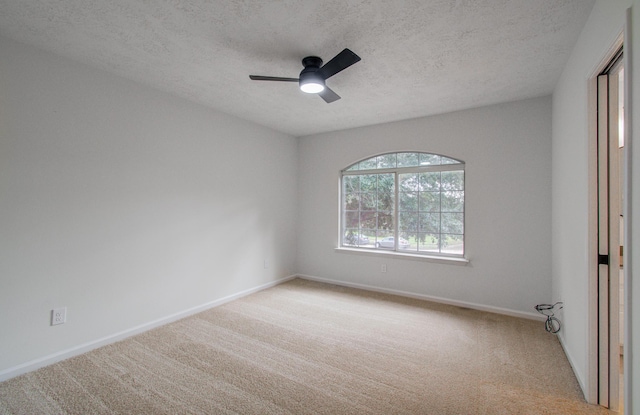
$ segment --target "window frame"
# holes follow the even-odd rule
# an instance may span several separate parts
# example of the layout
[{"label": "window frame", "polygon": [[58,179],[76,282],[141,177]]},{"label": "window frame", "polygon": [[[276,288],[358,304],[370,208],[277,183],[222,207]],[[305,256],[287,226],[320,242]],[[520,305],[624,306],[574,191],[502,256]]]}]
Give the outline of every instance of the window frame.
[{"label": "window frame", "polygon": [[[360,160],[351,164],[340,171],[339,182],[339,201],[338,246],[335,251],[342,252],[350,252],[376,256],[385,255],[401,256],[413,259],[420,259],[450,262],[468,263],[466,256],[466,165],[464,161],[441,154],[419,151],[398,151],[377,154]],[[462,190],[463,194],[462,209],[462,254],[442,252],[441,242],[439,242],[438,252],[400,249],[399,243],[401,231],[400,226],[400,176],[404,174],[432,172],[445,172],[448,171],[462,171]],[[391,232],[394,239],[394,249],[360,246],[356,244],[348,244],[345,240],[345,235],[348,231],[345,217],[347,210],[344,205],[345,191],[344,176],[361,176],[370,174],[393,174],[394,185],[393,216],[393,228]],[[439,164],[420,164],[413,166],[397,166],[398,154],[416,154],[419,160],[422,154],[428,157],[439,156]],[[395,155],[395,167],[358,169],[353,167],[387,155]],[[438,230],[439,239],[448,234],[442,232],[442,223],[440,219]],[[381,231],[376,224],[376,236]],[[438,212],[442,215],[442,205],[440,201],[440,208]],[[442,159],[447,159],[446,163],[442,164]],[[443,193],[441,187],[439,192],[441,197]],[[358,238],[360,238],[361,232],[359,227]]]}]

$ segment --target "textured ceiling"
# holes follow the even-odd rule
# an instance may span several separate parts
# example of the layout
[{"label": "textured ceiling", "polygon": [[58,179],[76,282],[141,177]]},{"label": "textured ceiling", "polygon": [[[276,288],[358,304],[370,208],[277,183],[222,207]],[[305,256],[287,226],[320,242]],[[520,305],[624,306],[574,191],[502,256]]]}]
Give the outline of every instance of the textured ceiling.
[{"label": "textured ceiling", "polygon": [[[295,136],[299,136],[428,115],[551,94],[595,0],[325,0],[183,0],[0,0],[0,35],[49,50],[53,52]],[[363,60],[326,81],[343,99],[327,105],[319,96],[303,94],[295,83],[250,81],[248,74],[296,77],[302,69],[301,58],[315,54],[327,61],[347,46]]]}]

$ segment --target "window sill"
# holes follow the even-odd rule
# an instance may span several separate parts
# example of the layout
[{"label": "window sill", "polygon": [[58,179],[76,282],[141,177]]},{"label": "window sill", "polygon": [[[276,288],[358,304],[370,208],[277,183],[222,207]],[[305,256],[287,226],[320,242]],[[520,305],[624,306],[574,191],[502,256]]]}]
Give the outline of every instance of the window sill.
[{"label": "window sill", "polygon": [[338,253],[383,257],[389,257],[406,259],[430,262],[451,264],[458,265],[466,265],[470,263],[468,259],[459,257],[455,257],[433,256],[417,254],[404,253],[395,251],[371,250],[351,248],[339,247],[333,250]]}]

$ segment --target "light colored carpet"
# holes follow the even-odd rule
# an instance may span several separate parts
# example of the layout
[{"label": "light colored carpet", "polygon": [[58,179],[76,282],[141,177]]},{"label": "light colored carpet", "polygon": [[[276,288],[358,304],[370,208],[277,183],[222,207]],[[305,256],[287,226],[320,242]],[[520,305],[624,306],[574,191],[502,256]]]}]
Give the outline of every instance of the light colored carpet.
[{"label": "light colored carpet", "polygon": [[585,403],[574,376],[555,336],[544,331],[543,323],[297,279],[219,307],[25,375],[0,383],[0,414],[400,414],[608,414],[605,409]]}]

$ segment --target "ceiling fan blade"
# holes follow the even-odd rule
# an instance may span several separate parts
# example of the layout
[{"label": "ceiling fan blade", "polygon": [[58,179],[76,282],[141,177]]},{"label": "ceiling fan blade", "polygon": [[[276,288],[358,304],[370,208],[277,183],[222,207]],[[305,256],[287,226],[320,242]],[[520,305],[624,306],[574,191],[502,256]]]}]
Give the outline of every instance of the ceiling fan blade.
[{"label": "ceiling fan blade", "polygon": [[317,71],[325,80],[361,60],[361,58],[353,52],[347,48],[346,48],[323,66]]},{"label": "ceiling fan blade", "polygon": [[329,88],[325,86],[324,90],[318,93],[319,96],[327,103],[331,103],[335,101],[340,99],[341,97],[332,90]]},{"label": "ceiling fan blade", "polygon": [[251,80],[268,81],[275,81],[294,82],[299,82],[298,78],[275,77],[269,76],[249,75],[249,76]]}]

